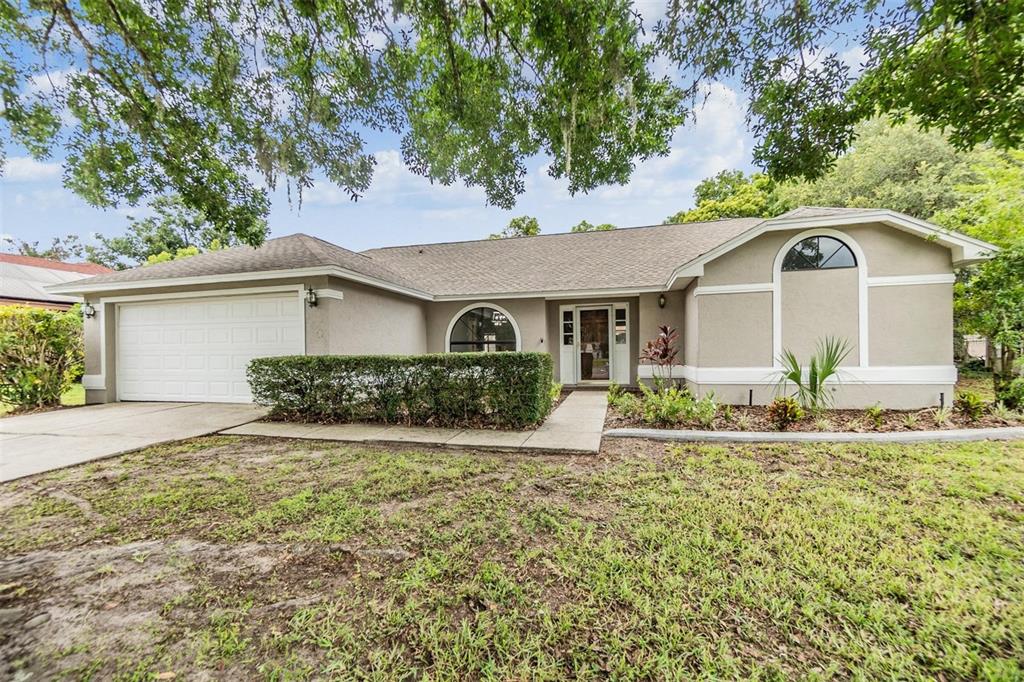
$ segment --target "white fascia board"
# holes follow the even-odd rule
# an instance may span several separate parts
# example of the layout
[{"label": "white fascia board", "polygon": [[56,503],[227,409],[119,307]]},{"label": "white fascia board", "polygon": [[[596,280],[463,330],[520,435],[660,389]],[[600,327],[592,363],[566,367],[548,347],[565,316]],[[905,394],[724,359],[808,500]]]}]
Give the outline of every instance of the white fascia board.
[{"label": "white fascia board", "polygon": [[604,289],[554,290],[526,292],[500,292],[469,294],[457,294],[435,295],[433,301],[474,301],[487,299],[540,298],[551,300],[586,298],[603,298],[627,296],[633,296],[646,293],[664,293],[665,289],[659,286],[628,288]]},{"label": "white fascia board", "polygon": [[64,293],[85,294],[93,292],[148,289],[164,287],[183,287],[201,285],[272,279],[279,279],[328,275],[350,280],[423,300],[433,300],[433,296],[425,292],[370,277],[336,266],[318,266],[309,268],[231,273],[201,276],[114,282],[99,282],[90,284],[88,279],[45,287],[54,293]]}]

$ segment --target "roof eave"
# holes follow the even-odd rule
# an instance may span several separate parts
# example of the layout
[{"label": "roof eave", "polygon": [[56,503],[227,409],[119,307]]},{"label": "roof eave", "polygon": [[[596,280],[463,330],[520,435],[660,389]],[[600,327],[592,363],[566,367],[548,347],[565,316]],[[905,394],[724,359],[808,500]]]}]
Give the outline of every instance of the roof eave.
[{"label": "roof eave", "polygon": [[951,250],[953,266],[960,267],[988,260],[999,250],[997,246],[951,230],[946,230],[927,222],[892,210],[869,209],[862,212],[822,216],[768,219],[677,268],[669,278],[665,288],[671,288],[678,279],[685,277],[698,277],[704,275],[704,265],[764,233],[775,231],[805,229],[819,227],[839,227],[880,222],[943,245]]},{"label": "roof eave", "polygon": [[429,293],[358,273],[339,266],[313,266],[315,267],[232,273],[185,277],[176,277],[129,281],[116,281],[90,282],[93,278],[88,278],[71,282],[47,286],[46,290],[53,293],[85,295],[98,292],[148,289],[167,287],[181,287],[233,282],[327,275],[338,277],[423,300],[433,300],[433,296]]}]

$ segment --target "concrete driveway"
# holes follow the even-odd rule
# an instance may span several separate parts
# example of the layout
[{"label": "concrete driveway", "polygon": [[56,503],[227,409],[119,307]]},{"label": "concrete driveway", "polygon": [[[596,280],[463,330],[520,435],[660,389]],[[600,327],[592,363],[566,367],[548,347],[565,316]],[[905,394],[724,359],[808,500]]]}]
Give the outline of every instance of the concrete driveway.
[{"label": "concrete driveway", "polygon": [[262,417],[266,411],[258,406],[243,404],[126,402],[80,407],[0,419],[0,481],[5,481],[106,457],[165,442],[198,436],[237,426]]}]

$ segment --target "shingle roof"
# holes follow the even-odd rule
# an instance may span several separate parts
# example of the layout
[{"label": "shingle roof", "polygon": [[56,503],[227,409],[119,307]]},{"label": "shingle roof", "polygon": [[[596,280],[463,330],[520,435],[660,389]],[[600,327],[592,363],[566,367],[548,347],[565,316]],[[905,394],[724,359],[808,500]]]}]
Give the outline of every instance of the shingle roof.
[{"label": "shingle roof", "polygon": [[802,206],[791,210],[776,217],[774,220],[782,220],[796,218],[806,218],[825,217],[841,215],[851,215],[860,214],[872,210],[880,210],[882,209],[859,208],[825,207],[813,206]]},{"label": "shingle roof", "polygon": [[315,267],[340,267],[364,276],[402,286],[415,288],[409,280],[369,257],[343,248],[320,239],[301,233],[268,240],[258,248],[243,246],[207,252],[191,257],[144,266],[90,278],[87,284],[113,284],[152,280],[221,275]]},{"label": "shingle roof", "polygon": [[66,263],[40,258],[11,254],[0,254],[0,298],[11,300],[26,300],[48,302],[69,303],[80,300],[80,297],[57,294],[47,291],[45,287],[80,280],[98,272],[111,272],[107,267],[89,263]]},{"label": "shingle roof", "polygon": [[564,233],[527,237],[391,247],[368,250],[364,254],[414,282],[418,288],[439,296],[616,289],[664,286],[676,268],[761,223],[761,218],[740,218],[701,223],[659,225],[584,233]]},{"label": "shingle roof", "polygon": [[71,272],[86,275],[96,275],[113,271],[109,268],[100,264],[86,262],[78,263],[72,263],[25,255],[0,253],[0,263],[8,263],[53,270]]}]

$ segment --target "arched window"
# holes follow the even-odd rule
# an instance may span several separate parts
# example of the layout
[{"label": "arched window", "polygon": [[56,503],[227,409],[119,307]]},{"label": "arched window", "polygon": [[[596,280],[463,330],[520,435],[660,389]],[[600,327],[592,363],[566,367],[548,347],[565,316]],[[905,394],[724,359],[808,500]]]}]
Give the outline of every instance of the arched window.
[{"label": "arched window", "polygon": [[856,257],[850,248],[839,239],[829,236],[813,236],[802,240],[795,245],[786,253],[782,265],[782,271],[793,271],[846,268],[852,268],[857,266]]},{"label": "arched window", "polygon": [[515,323],[505,311],[489,306],[483,305],[465,310],[454,320],[449,329],[448,342],[450,352],[483,352],[516,351],[518,347],[518,337]]}]

